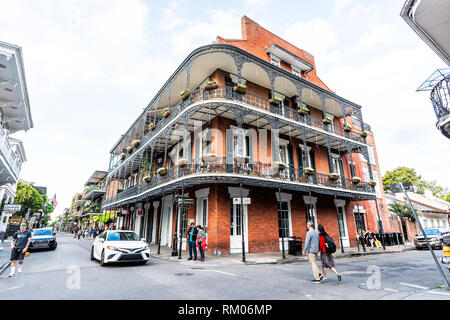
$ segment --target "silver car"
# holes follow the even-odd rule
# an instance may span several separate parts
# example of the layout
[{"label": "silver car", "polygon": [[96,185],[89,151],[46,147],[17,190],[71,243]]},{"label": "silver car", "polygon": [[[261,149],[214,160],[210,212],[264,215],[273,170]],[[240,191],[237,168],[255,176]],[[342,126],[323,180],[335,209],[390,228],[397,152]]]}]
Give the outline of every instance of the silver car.
[{"label": "silver car", "polygon": [[53,232],[52,228],[39,228],[37,229],[33,229],[32,232],[31,242],[29,246],[30,251],[31,250],[40,249],[48,249],[55,250],[57,246],[56,236]]},{"label": "silver car", "polygon": [[[450,230],[445,228],[429,228],[424,230],[430,244],[433,249],[442,249],[443,247],[443,236],[449,234]],[[427,248],[427,244],[424,236],[421,232],[414,238],[414,242],[416,249],[418,249]]]}]

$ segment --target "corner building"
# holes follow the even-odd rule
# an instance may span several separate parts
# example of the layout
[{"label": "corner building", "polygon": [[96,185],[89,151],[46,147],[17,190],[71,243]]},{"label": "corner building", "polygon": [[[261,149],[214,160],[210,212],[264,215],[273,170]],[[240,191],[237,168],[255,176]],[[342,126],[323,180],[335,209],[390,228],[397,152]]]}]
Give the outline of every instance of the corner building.
[{"label": "corner building", "polygon": [[[195,49],[180,65],[129,129],[112,148],[103,209],[118,213],[118,227],[134,230],[148,241],[170,247],[174,246],[174,236],[182,237],[185,249],[186,229],[191,221],[206,227],[209,254],[223,255],[242,252],[242,231],[245,239],[245,250],[250,253],[279,251],[292,235],[305,239],[307,219],[323,225],[339,246],[356,246],[357,228],[390,231],[387,209],[380,189],[381,181],[372,131],[362,118],[361,106],[335,94],[317,76],[313,56],[278,37],[244,16],[242,20],[242,40],[229,40],[218,37],[216,43]],[[233,204],[233,198],[250,198],[250,204]]]}]

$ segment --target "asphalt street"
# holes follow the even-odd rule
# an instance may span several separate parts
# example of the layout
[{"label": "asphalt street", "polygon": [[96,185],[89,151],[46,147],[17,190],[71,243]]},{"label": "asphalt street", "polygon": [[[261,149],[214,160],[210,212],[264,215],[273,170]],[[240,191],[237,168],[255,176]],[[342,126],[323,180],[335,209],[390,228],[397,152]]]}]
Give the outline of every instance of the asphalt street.
[{"label": "asphalt street", "polygon": [[[403,299],[434,300],[450,300],[450,292],[442,288],[444,283],[428,251],[410,251],[392,254],[385,254],[336,260],[337,268],[343,275],[343,280],[338,282],[335,275],[329,270],[329,283],[311,284],[312,274],[310,265],[306,263],[279,264],[275,265],[214,264],[182,260],[182,262],[167,261],[153,258],[145,265],[124,264],[101,267],[99,261],[90,261],[89,257],[91,240],[77,240],[66,234],[58,233],[58,248],[54,251],[46,251],[32,252],[30,257],[26,258],[22,274],[8,279],[9,267],[0,277],[0,299],[157,299],[205,299],[234,300],[245,299],[252,300],[295,299],[308,300],[325,299],[338,300],[342,299],[395,300]],[[7,260],[9,255],[9,240],[0,254],[0,264]],[[450,280],[450,273],[445,268],[446,275]],[[442,255],[441,251],[435,250],[438,257]]]}]

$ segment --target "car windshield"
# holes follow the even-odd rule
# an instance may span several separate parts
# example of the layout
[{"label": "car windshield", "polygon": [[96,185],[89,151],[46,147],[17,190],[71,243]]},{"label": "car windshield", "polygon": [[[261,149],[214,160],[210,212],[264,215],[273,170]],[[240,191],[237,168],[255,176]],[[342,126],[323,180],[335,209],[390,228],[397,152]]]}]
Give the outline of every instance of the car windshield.
[{"label": "car windshield", "polygon": [[140,240],[136,233],[134,232],[113,232],[108,235],[107,241],[138,241]]},{"label": "car windshield", "polygon": [[[435,235],[439,235],[439,229],[425,229],[425,232],[427,236]],[[424,235],[421,233],[423,232],[419,233],[419,237],[420,236]]]},{"label": "car windshield", "polygon": [[34,236],[52,235],[53,235],[52,230],[48,229],[43,229],[41,230],[34,230],[33,235]]}]

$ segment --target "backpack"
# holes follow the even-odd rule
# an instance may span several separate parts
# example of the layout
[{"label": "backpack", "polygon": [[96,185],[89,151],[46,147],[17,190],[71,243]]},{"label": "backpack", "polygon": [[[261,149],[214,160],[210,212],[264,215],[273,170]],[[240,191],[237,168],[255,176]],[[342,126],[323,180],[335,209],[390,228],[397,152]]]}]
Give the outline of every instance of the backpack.
[{"label": "backpack", "polygon": [[325,242],[326,252],[329,253],[335,253],[336,251],[336,246],[332,238],[331,237],[327,235],[326,237],[325,235]]}]

